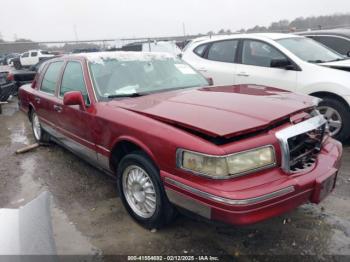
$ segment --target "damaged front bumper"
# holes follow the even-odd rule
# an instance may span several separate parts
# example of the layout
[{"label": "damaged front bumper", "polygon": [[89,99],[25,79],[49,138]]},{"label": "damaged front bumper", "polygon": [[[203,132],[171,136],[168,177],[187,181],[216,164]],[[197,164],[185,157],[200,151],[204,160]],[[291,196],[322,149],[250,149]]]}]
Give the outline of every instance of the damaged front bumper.
[{"label": "damaged front bumper", "polygon": [[[209,193],[202,185],[198,185],[193,181],[161,171],[161,175],[164,182],[166,193],[170,201],[174,204],[208,219],[220,221],[231,224],[251,224],[282,214],[308,202],[318,203],[324,199],[334,188],[342,154],[342,147],[340,143],[330,138],[329,138],[318,155],[317,160],[313,168],[302,173],[296,174],[288,174],[284,172],[282,168],[278,167],[265,171],[260,172],[264,175],[277,175],[281,178],[271,183],[263,184],[255,183],[251,179],[248,184],[245,177],[240,178],[239,183],[246,184],[245,189],[235,190],[233,186],[232,191],[227,192],[228,185],[231,186],[234,179],[222,180],[220,185],[215,188],[215,192],[211,189]],[[258,173],[253,175],[255,181],[261,181]],[[254,186],[249,186],[250,183],[256,185]]]}]

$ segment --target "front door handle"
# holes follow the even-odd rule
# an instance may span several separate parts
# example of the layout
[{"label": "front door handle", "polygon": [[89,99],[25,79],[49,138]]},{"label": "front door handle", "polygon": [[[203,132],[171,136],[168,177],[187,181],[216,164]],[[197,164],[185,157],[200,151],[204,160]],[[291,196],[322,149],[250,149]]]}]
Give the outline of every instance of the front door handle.
[{"label": "front door handle", "polygon": [[250,75],[245,72],[241,72],[237,74],[237,76],[248,77],[250,77],[248,76]]},{"label": "front door handle", "polygon": [[59,105],[54,105],[54,109],[55,111],[60,113],[62,111],[62,107]]},{"label": "front door handle", "polygon": [[40,104],[40,98],[39,97],[35,97],[35,102],[38,104]]}]

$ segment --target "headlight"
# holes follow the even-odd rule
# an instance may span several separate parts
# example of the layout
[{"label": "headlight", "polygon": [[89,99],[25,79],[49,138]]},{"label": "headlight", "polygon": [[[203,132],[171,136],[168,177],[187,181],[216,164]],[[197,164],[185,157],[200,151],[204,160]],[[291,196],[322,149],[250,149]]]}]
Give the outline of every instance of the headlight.
[{"label": "headlight", "polygon": [[275,152],[272,145],[262,147],[229,155],[225,156],[213,156],[185,150],[179,149],[177,155],[177,163],[179,167],[198,174],[215,178],[225,178],[238,176],[260,169],[270,167],[275,165]]}]

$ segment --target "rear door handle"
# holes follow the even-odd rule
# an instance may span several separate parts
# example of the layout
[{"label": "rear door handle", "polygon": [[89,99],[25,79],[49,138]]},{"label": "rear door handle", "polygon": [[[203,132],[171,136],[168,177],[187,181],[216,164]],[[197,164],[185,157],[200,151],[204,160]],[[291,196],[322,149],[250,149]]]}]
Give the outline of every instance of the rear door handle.
[{"label": "rear door handle", "polygon": [[61,112],[62,111],[62,107],[59,105],[54,105],[54,110],[57,112]]},{"label": "rear door handle", "polygon": [[39,97],[35,97],[35,101],[38,105],[40,102],[40,98]]},{"label": "rear door handle", "polygon": [[237,76],[248,77],[250,77],[248,76],[250,75],[245,72],[241,72],[237,74]]},{"label": "rear door handle", "polygon": [[198,68],[198,71],[201,72],[207,72],[207,69],[202,67],[203,68]]}]

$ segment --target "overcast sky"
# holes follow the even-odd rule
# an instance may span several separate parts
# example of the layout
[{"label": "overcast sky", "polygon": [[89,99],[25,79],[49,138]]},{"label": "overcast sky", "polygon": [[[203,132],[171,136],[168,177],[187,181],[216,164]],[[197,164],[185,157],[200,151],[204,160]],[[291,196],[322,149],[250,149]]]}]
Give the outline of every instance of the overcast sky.
[{"label": "overcast sky", "polygon": [[216,31],[222,28],[234,31],[243,28],[247,28],[257,25],[268,25],[272,22],[282,19],[293,19],[297,17],[338,13],[350,13],[350,0],[228,0],[0,0],[0,32],[5,40],[12,40],[16,38],[27,38],[38,41],[69,40],[75,40],[74,25],[79,40],[130,37],[141,37],[179,35],[183,33],[182,24],[185,22],[186,34],[206,33],[211,30]]}]

